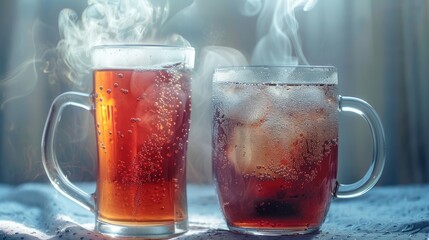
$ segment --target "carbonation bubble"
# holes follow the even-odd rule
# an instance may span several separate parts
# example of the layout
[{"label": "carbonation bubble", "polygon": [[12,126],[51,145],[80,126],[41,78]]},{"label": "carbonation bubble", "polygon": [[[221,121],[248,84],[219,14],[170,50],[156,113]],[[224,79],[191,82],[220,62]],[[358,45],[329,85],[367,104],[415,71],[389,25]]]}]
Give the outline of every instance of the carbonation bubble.
[{"label": "carbonation bubble", "polygon": [[140,122],[141,120],[141,118],[132,118],[130,119],[131,123],[133,123]]}]

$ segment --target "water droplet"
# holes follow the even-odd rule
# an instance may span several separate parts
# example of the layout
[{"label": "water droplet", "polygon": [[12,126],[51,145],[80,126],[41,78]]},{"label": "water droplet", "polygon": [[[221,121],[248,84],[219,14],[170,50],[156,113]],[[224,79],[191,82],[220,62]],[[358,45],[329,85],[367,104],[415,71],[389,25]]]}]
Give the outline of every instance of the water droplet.
[{"label": "water droplet", "polygon": [[111,89],[107,89],[106,91],[109,95],[111,93]]},{"label": "water droplet", "polygon": [[118,73],[117,77],[118,75],[118,78],[123,78],[124,77],[123,73]]},{"label": "water droplet", "polygon": [[128,133],[131,134],[132,134],[132,130],[128,130]]},{"label": "water droplet", "polygon": [[98,88],[101,90],[103,90],[103,87],[101,86]]},{"label": "water droplet", "polygon": [[114,83],[114,86],[115,88],[119,86],[119,84],[118,83]]},{"label": "water droplet", "polygon": [[128,94],[129,90],[123,88],[122,87],[120,91],[124,94]]}]

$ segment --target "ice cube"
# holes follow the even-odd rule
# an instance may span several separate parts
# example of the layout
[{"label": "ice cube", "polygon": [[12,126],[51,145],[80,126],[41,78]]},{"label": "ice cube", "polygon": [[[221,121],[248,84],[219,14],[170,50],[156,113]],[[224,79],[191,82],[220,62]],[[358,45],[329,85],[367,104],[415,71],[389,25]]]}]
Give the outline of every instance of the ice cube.
[{"label": "ice cube", "polygon": [[317,108],[323,107],[326,102],[326,98],[323,90],[321,86],[301,85],[294,85],[290,86],[284,85],[279,85],[268,88],[268,91],[270,98],[275,106],[280,110],[286,112],[294,112],[311,111]]},{"label": "ice cube", "polygon": [[[327,111],[294,111],[282,112],[277,108],[272,108],[267,115],[262,123],[258,124],[238,126],[235,127],[232,135],[229,152],[229,157],[238,171],[247,174],[261,175],[262,174],[268,174],[274,177],[279,177],[287,179],[295,179],[298,175],[300,168],[306,164],[313,164],[322,157],[325,141],[331,141],[338,138],[337,120],[332,117],[338,114],[331,114]],[[336,111],[336,109],[331,109],[331,111]]]},{"label": "ice cube", "polygon": [[263,120],[266,115],[269,108],[270,102],[265,94],[261,85],[253,84],[222,83],[215,83],[214,88],[214,94],[216,101],[220,102],[223,107],[225,116],[238,122],[244,124],[252,124]]},{"label": "ice cube", "polygon": [[[300,167],[308,161],[315,161],[323,151],[323,142],[337,138],[337,112],[335,103],[329,103],[321,86],[296,85],[292,86],[278,85],[258,85],[259,88],[242,89],[238,86],[221,90],[217,93],[225,97],[226,107],[226,116],[239,123],[234,125],[227,150],[228,157],[238,172],[264,178],[277,177],[295,179],[298,175]],[[253,115],[249,113],[253,109],[257,110]]]},{"label": "ice cube", "polygon": [[277,126],[281,124],[276,123],[277,119],[283,119],[285,123],[292,122],[295,126],[303,128],[303,130],[308,129],[309,126],[316,126],[325,124],[336,124],[337,120],[337,105],[336,101],[332,101],[332,94],[325,95],[327,91],[330,92],[325,86],[315,85],[294,85],[290,86],[278,86],[274,88],[270,88],[268,92],[269,93],[272,105],[271,110],[267,118],[269,123],[272,119]]},{"label": "ice cube", "polygon": [[[262,175],[267,178],[271,177],[275,177],[272,166],[281,163],[284,159],[287,153],[288,148],[291,143],[288,134],[287,130],[282,132],[276,132],[275,129],[269,129],[254,125],[245,125],[241,126],[236,126],[233,130],[227,150],[228,156],[231,162],[239,173],[254,175],[258,177]],[[288,161],[282,163],[287,165]]]}]

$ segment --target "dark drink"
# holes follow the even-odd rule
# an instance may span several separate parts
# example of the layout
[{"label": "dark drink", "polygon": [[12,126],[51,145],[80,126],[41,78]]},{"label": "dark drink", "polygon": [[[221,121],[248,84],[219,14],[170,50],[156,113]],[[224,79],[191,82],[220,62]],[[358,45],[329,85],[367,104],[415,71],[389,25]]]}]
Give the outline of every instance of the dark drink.
[{"label": "dark drink", "polygon": [[214,109],[213,144],[213,165],[220,205],[230,229],[241,231],[268,232],[281,232],[300,233],[318,228],[323,222],[336,189],[337,160],[338,154],[337,86],[325,84],[316,85],[300,84],[277,84],[222,82],[215,82],[213,98]]},{"label": "dark drink", "polygon": [[186,183],[185,166],[190,117],[191,99],[190,72],[180,64],[160,69],[148,70],[106,69],[94,71],[94,86],[95,120],[97,133],[98,153],[98,175],[96,200],[99,220],[111,224],[133,226],[155,225],[170,222],[179,222],[187,219],[186,200]]}]

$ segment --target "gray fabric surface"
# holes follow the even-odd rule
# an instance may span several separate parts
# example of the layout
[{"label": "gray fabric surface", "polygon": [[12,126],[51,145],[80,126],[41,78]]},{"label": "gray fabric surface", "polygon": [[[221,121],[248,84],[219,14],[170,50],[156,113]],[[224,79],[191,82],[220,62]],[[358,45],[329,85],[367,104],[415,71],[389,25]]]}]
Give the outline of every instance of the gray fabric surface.
[{"label": "gray fabric surface", "polygon": [[[408,186],[376,187],[363,196],[355,199],[347,200],[334,199],[328,215],[324,224],[319,232],[304,236],[293,236],[286,239],[429,239],[429,185],[414,185]],[[92,214],[61,195],[50,185],[29,183],[18,186],[0,185],[0,239],[106,239],[105,237],[92,231],[94,219]],[[189,232],[175,239],[285,239],[285,237],[271,237],[267,238],[237,234],[228,232],[218,205],[213,186],[189,184],[188,189],[189,223]],[[90,193],[94,188],[93,184],[82,184],[81,186]]]}]

